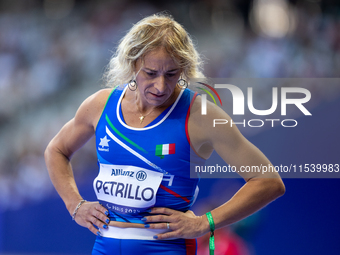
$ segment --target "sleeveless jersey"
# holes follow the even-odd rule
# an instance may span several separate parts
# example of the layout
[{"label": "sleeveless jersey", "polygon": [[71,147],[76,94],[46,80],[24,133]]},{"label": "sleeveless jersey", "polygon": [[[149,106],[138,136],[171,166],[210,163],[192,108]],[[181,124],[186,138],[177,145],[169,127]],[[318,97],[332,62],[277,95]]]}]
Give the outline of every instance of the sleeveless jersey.
[{"label": "sleeveless jersey", "polygon": [[144,128],[136,128],[128,126],[124,121],[121,109],[121,102],[127,88],[123,89],[116,87],[112,92],[108,99],[96,128],[96,144],[99,169],[99,173],[93,183],[94,190],[100,203],[109,210],[110,220],[123,222],[142,223],[141,219],[146,215],[149,208],[156,207],[165,207],[181,211],[187,211],[193,204],[198,193],[198,178],[190,179],[190,165],[195,164],[204,165],[204,159],[200,158],[191,148],[186,125],[190,107],[190,103],[196,95],[188,89],[182,90],[175,102],[160,114],[157,118]]}]

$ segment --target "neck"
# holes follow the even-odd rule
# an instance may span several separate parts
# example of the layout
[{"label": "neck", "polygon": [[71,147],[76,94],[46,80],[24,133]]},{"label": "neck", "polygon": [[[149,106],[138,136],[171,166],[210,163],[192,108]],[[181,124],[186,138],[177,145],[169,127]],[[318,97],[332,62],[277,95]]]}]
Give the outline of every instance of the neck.
[{"label": "neck", "polygon": [[161,106],[155,106],[145,103],[143,103],[143,101],[140,97],[140,96],[139,92],[135,91],[135,103],[140,114],[144,115],[143,116],[147,115],[158,108],[161,108]]},{"label": "neck", "polygon": [[[140,93],[138,89],[134,91],[127,89],[123,98],[122,105],[122,109],[126,123],[135,127],[140,127],[144,126],[154,119],[162,112],[168,107],[175,102],[178,97],[181,90],[179,89],[175,89],[173,94],[166,100],[160,105],[155,105],[149,104],[143,100]],[[138,120],[139,117],[139,122]]]},{"label": "neck", "polygon": [[137,106],[139,111],[142,115],[151,114],[149,113],[155,111],[158,109],[164,109],[166,108],[175,102],[181,90],[176,88],[170,97],[164,101],[161,105],[152,105],[147,103],[149,102],[145,102],[140,96],[140,92],[137,90],[133,92],[135,93],[134,98],[135,103]]}]

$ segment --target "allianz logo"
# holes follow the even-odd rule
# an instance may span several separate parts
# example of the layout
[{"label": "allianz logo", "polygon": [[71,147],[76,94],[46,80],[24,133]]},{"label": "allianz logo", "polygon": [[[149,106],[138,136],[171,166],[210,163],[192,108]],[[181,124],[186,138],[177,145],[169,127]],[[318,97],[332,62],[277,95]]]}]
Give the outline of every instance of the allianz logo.
[{"label": "allianz logo", "polygon": [[112,169],[111,177],[112,176],[125,176],[134,177],[134,171],[125,171],[122,169]]}]

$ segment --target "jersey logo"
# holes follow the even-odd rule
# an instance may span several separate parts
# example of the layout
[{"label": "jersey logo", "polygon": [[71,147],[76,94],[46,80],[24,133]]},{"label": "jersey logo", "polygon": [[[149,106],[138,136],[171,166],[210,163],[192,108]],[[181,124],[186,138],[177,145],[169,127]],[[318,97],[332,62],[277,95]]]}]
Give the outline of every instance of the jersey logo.
[{"label": "jersey logo", "polygon": [[139,181],[144,181],[147,177],[147,176],[146,172],[141,170],[142,171],[138,171],[136,175],[136,179]]},{"label": "jersey logo", "polygon": [[100,151],[104,151],[108,152],[109,150],[109,148],[105,148],[105,147],[109,147],[109,146],[108,142],[112,140],[107,139],[107,138],[106,134],[104,138],[100,138],[101,142],[100,140],[99,146],[100,146],[102,147],[98,147],[99,152]]},{"label": "jersey logo", "polygon": [[159,158],[163,159],[165,155],[175,154],[175,143],[171,143],[173,144],[164,144],[156,145],[155,155],[161,157]]}]

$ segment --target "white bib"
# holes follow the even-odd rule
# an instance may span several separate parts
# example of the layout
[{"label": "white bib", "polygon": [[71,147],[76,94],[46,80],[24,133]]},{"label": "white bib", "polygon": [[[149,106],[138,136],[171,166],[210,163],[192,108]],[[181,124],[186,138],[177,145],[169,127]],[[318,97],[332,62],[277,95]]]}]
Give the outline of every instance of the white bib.
[{"label": "white bib", "polygon": [[118,165],[100,164],[99,175],[94,179],[93,186],[98,199],[102,202],[102,204],[112,211],[122,214],[138,214],[153,206],[156,202],[156,194],[163,178],[163,173],[158,172],[138,167],[123,165]]}]

